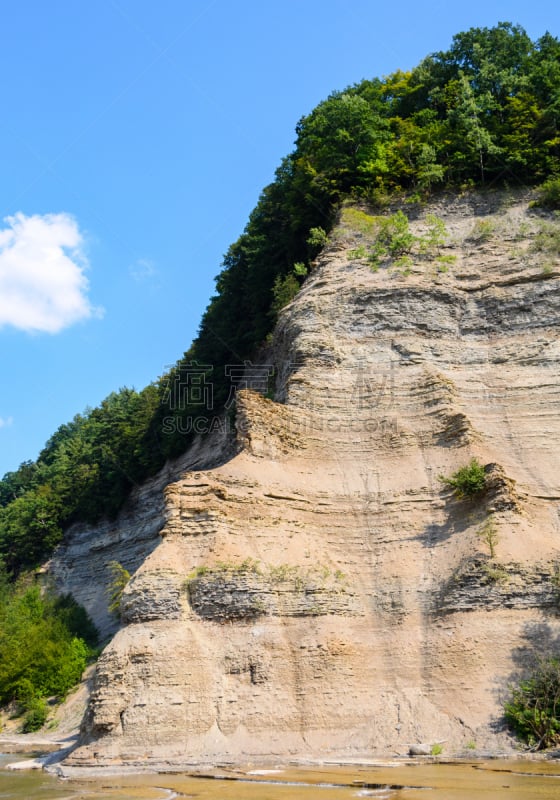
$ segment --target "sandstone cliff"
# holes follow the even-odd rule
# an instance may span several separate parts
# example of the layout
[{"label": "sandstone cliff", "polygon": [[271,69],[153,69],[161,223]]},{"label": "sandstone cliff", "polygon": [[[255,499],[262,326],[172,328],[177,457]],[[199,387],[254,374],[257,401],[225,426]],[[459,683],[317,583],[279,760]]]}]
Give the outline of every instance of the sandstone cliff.
[{"label": "sandstone cliff", "polygon": [[[82,744],[68,760],[73,764],[246,759],[260,755],[356,755],[405,751],[412,742],[445,740],[449,752],[475,741],[478,747],[504,749],[508,741],[499,724],[502,695],[535,644],[544,649],[560,635],[556,571],[560,548],[560,377],[560,292],[557,221],[530,210],[527,196],[506,194],[444,199],[414,214],[412,232],[426,231],[432,213],[444,220],[449,238],[437,252],[372,271],[364,257],[365,234],[342,222],[298,296],[282,313],[267,360],[278,370],[275,401],[250,391],[239,393],[235,452],[225,439],[198,446],[182,462],[137,493],[115,525],[75,530],[50,565],[61,586],[72,591],[110,630],[103,590],[105,564],[115,557],[135,572],[121,601],[123,624],[99,660],[94,689],[83,725]],[[487,492],[475,499],[458,499],[439,481],[475,457],[487,467]],[[490,518],[497,536],[493,558],[480,532]]]}]

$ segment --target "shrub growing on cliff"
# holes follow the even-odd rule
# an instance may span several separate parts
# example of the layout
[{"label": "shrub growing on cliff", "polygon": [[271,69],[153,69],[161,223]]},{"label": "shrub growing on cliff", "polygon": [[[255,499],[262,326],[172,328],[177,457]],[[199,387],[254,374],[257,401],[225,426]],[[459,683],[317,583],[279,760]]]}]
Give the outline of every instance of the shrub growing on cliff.
[{"label": "shrub growing on cliff", "polygon": [[131,577],[130,573],[123,565],[116,561],[112,561],[107,565],[110,575],[110,582],[107,588],[107,594],[109,601],[108,609],[109,613],[119,616],[121,599],[125,588]]},{"label": "shrub growing on cliff", "polygon": [[394,214],[385,216],[373,216],[361,210],[346,207],[342,210],[341,219],[342,226],[362,236],[369,242],[367,246],[363,244],[348,253],[350,258],[360,258],[367,257],[375,271],[383,261],[393,259],[396,267],[408,272],[413,264],[410,254],[414,253],[417,258],[435,257],[448,238],[448,234],[444,221],[432,214],[426,216],[427,231],[419,237],[411,232],[407,216],[400,210]]},{"label": "shrub growing on cliff", "polygon": [[310,228],[309,234],[306,241],[314,254],[317,254],[321,249],[327,245],[328,241],[328,236],[326,232],[321,226]]},{"label": "shrub growing on cliff", "polygon": [[560,209],[560,176],[554,176],[545,181],[539,188],[537,204],[546,207],[556,209]]},{"label": "shrub growing on cliff", "polygon": [[488,546],[489,550],[490,558],[494,559],[496,552],[496,547],[499,541],[499,536],[493,518],[490,516],[478,530],[477,534],[481,541]]},{"label": "shrub growing on cliff", "polygon": [[560,745],[560,657],[555,656],[541,660],[533,669],[527,678],[511,689],[511,696],[504,706],[506,720],[518,736],[534,751]]},{"label": "shrub growing on cliff", "polygon": [[272,313],[277,316],[281,309],[290,303],[298,293],[300,288],[300,284],[296,276],[293,272],[283,277],[278,277],[275,282],[273,289],[273,294],[274,298],[271,309]]},{"label": "shrub growing on cliff", "polygon": [[468,497],[472,497],[482,492],[486,485],[486,475],[483,464],[482,466],[475,457],[468,464],[458,470],[451,477],[440,476],[440,481],[446,485],[451,487],[459,498]]},{"label": "shrub growing on cliff", "polygon": [[[560,256],[560,227],[558,219],[550,223],[545,222],[541,222],[538,231],[531,248],[534,251],[555,257]],[[554,212],[557,214],[560,212]]]}]

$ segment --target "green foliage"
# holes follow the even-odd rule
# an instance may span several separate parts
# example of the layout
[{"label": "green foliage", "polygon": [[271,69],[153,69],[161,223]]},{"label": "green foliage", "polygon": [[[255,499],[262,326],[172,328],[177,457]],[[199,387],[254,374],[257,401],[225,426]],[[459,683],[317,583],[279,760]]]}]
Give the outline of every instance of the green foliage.
[{"label": "green foliage", "polygon": [[248,557],[241,562],[217,562],[214,571],[235,573],[240,574],[253,574],[257,575],[261,574],[261,569],[259,561],[250,557]]},{"label": "green foliage", "polygon": [[348,258],[353,259],[366,259],[368,256],[368,251],[365,246],[361,245],[359,247],[348,251],[347,254]]},{"label": "green foliage", "polygon": [[109,613],[119,616],[120,603],[124,590],[130,579],[131,575],[119,562],[113,560],[107,565],[110,575],[110,582],[107,588],[107,593],[109,601],[108,608]]},{"label": "green foliage", "polygon": [[272,311],[276,316],[280,310],[290,303],[299,292],[300,286],[296,276],[291,273],[283,277],[278,276],[275,282],[273,290],[273,296]]},{"label": "green foliage", "polygon": [[29,704],[25,714],[22,729],[22,733],[27,733],[34,732],[42,728],[46,721],[48,716],[48,706],[44,699],[40,698],[33,698]]},{"label": "green foliage", "polygon": [[53,597],[53,612],[60,623],[75,637],[82,640],[93,651],[96,647],[98,643],[98,632],[93,622],[84,608],[73,599],[70,594]]},{"label": "green foliage", "polygon": [[410,230],[408,217],[400,210],[391,215],[381,216],[373,216],[359,209],[346,207],[342,210],[341,219],[342,226],[364,237],[369,244],[363,244],[348,253],[349,258],[368,258],[373,269],[377,269],[385,261],[394,260],[394,266],[403,275],[409,275],[414,262],[410,254],[415,253],[419,258],[433,257],[446,242],[448,235],[444,221],[432,214],[426,216],[427,228],[425,235],[416,236]]},{"label": "green foliage", "polygon": [[417,174],[417,182],[420,189],[425,190],[430,190],[434,184],[440,183],[444,180],[445,172],[445,167],[441,164],[437,164],[437,152],[434,147],[426,143],[419,144],[419,146],[416,158]]},{"label": "green foliage", "polygon": [[454,490],[455,494],[459,497],[472,497],[480,493],[485,489],[486,483],[486,475],[483,464],[482,466],[475,457],[467,465],[461,468],[450,477],[439,476],[440,481]]},{"label": "green foliage", "polygon": [[440,255],[435,258],[436,263],[438,272],[443,273],[448,272],[450,266],[456,263],[457,259],[457,255],[446,254],[444,255]]},{"label": "green foliage", "polygon": [[353,189],[366,188],[377,175],[387,171],[384,146],[390,135],[388,122],[373,103],[352,89],[342,92],[336,92],[317,106],[311,114],[300,121],[296,129],[298,135],[297,148],[299,156],[314,185],[337,202]]},{"label": "green foliage", "polygon": [[488,546],[491,559],[494,559],[496,551],[496,547],[499,541],[499,537],[493,518],[490,516],[478,530],[477,534],[481,541]]},{"label": "green foliage", "polygon": [[436,756],[441,754],[443,752],[443,748],[442,744],[438,743],[436,743],[431,746],[431,748],[430,752],[432,756]]},{"label": "green foliage", "polygon": [[[392,215],[386,216],[372,216],[358,209],[344,208],[341,216],[342,224],[370,240],[369,246],[362,245],[356,250],[350,252],[350,257],[363,257],[365,253],[373,267],[377,267],[384,261],[391,258],[401,258],[411,252],[418,240],[410,231],[408,219],[401,210]],[[401,266],[409,266],[408,261],[402,262]]]},{"label": "green foliage", "polygon": [[511,689],[510,697],[504,706],[506,720],[518,736],[534,751],[560,745],[560,658],[555,656],[541,659],[534,667],[527,678]]},{"label": "green foliage", "polygon": [[314,227],[310,229],[309,234],[306,241],[309,246],[314,250],[318,251],[324,247],[328,242],[328,237],[326,231],[321,227]]},{"label": "green foliage", "polygon": [[394,265],[396,269],[402,276],[406,277],[411,274],[412,268],[414,263],[412,258],[407,255],[402,255],[394,261]]},{"label": "green foliage", "polygon": [[373,237],[376,235],[378,223],[377,220],[378,218],[354,207],[343,207],[341,214],[341,225],[348,228],[352,231],[368,237]]},{"label": "green foliage", "polygon": [[30,490],[19,496],[4,508],[0,509],[0,552],[7,566],[13,569],[23,565],[38,564],[51,552],[61,539],[62,531],[60,522],[61,512],[61,500],[52,486],[46,485]]},{"label": "green foliage", "polygon": [[241,562],[217,562],[214,566],[201,565],[195,568],[188,576],[185,582],[185,588],[188,592],[191,582],[199,578],[216,579],[230,579],[239,576],[258,576],[273,586],[277,584],[287,582],[291,583],[296,591],[303,592],[308,582],[318,582],[323,586],[329,585],[331,589],[341,592],[346,591],[347,577],[340,569],[336,569],[333,573],[327,565],[317,565],[312,568],[305,568],[300,565],[283,563],[274,565],[268,564],[263,564],[259,561],[249,557]]},{"label": "green foliage", "polygon": [[[216,287],[192,346],[168,373],[141,391],[123,388],[56,431],[34,463],[26,462],[0,480],[0,556],[13,576],[40,563],[53,551],[68,525],[79,520],[90,522],[117,515],[131,489],[158,471],[168,459],[181,455],[193,440],[192,421],[207,412],[195,404],[170,405],[170,387],[192,361],[208,367],[207,376],[213,386],[214,414],[223,409],[232,389],[223,367],[251,359],[267,340],[280,309],[295,296],[304,277],[299,265],[308,264],[325,244],[341,203],[349,198],[380,204],[399,196],[421,199],[434,188],[497,185],[513,175],[520,184],[541,185],[545,205],[557,204],[560,163],[560,42],[548,33],[533,43],[522,28],[503,21],[493,28],[472,28],[455,36],[448,50],[431,54],[414,69],[364,81],[331,95],[297,123],[295,148],[279,165],[273,182],[263,190],[242,234],[226,253]],[[442,244],[441,226],[435,222],[423,245],[412,237],[403,213],[368,222],[379,238],[369,247],[373,269],[385,260],[421,255],[421,245],[435,256]],[[406,273],[410,266],[406,259],[399,268]],[[363,212],[349,211],[356,221]]]},{"label": "green foliage", "polygon": [[13,472],[8,472],[0,482],[0,508],[5,506],[14,501],[20,496],[31,489],[36,488],[40,480],[38,465],[30,461],[26,461],[21,464],[17,471]]},{"label": "green foliage", "polygon": [[536,236],[532,245],[532,250],[547,255],[556,256],[560,256],[560,225],[558,220],[553,222],[541,222]]},{"label": "green foliage", "polygon": [[492,220],[477,220],[473,228],[468,237],[468,239],[477,243],[480,243],[488,241],[494,233],[495,229],[495,222]]},{"label": "green foliage", "polygon": [[399,210],[394,214],[381,220],[379,232],[377,238],[377,245],[384,250],[386,254],[392,257],[401,256],[410,252],[416,241],[416,237],[410,232],[408,219],[404,213]]},{"label": "green foliage", "polygon": [[0,483],[0,554],[12,575],[35,567],[49,556],[60,541],[65,527],[78,519],[95,522],[104,515],[113,516],[118,510],[129,489],[145,477],[160,468],[165,460],[163,450],[150,430],[155,412],[161,405],[162,397],[155,386],[149,386],[141,392],[125,389],[111,395],[97,408],[75,417],[70,424],[61,426],[48,442],[33,467],[27,462],[14,473],[8,473]]},{"label": "green foliage", "polygon": [[486,579],[486,583],[495,584],[506,584],[509,580],[509,575],[506,569],[501,566],[493,566],[490,564],[486,563],[482,565],[482,570]]},{"label": "green foliage", "polygon": [[[91,648],[97,641],[96,632],[84,611],[70,598],[57,598],[41,590],[27,579],[4,589],[0,598],[0,706],[15,700],[22,711],[33,712],[33,719],[38,719],[39,698],[55,695],[63,696],[78,682],[92,652]],[[80,630],[84,632],[89,642],[77,635]]]},{"label": "green foliage", "polygon": [[306,277],[308,273],[308,269],[304,262],[296,262],[293,266],[293,274],[298,277]]},{"label": "green foliage", "polygon": [[205,577],[204,576],[211,573],[211,568],[205,565],[200,565],[195,568],[187,577],[186,582],[187,586],[191,580],[201,577]]},{"label": "green foliage", "polygon": [[269,567],[269,575],[272,583],[279,583],[288,581],[292,581],[298,588],[302,588],[304,584],[303,579],[303,569],[298,565],[292,565],[283,563],[283,564],[273,565]]},{"label": "green foliage", "polygon": [[443,220],[432,214],[428,214],[425,219],[428,224],[427,233],[421,238],[419,244],[420,248],[420,252],[432,255],[439,253],[440,248],[444,245],[449,235]]},{"label": "green foliage", "polygon": [[549,208],[556,209],[560,209],[560,177],[556,176],[552,176],[539,187],[538,196],[538,205]]}]

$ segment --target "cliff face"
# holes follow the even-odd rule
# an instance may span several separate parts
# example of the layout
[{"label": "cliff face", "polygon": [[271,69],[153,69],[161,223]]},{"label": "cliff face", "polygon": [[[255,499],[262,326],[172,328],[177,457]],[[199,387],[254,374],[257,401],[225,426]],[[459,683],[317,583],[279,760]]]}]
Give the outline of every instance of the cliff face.
[{"label": "cliff face", "polygon": [[47,570],[59,594],[70,594],[85,607],[97,626],[102,642],[114,634],[119,626],[118,618],[108,611],[111,578],[109,564],[115,560],[133,574],[160,543],[160,534],[166,518],[165,487],[185,472],[203,465],[210,467],[231,456],[232,444],[225,435],[216,432],[205,441],[200,441],[183,456],[165,467],[156,477],[134,490],[117,520],[106,520],[94,527],[84,524],[76,524],[69,529],[64,541],[47,565]]},{"label": "cliff face", "polygon": [[[422,210],[410,224],[414,233],[425,233],[432,213],[444,220],[449,236],[439,251],[373,272],[363,258],[364,236],[343,222],[298,296],[283,312],[269,359],[279,371],[275,402],[248,390],[237,396],[238,453],[227,458],[226,446],[192,452],[176,470],[185,472],[158,498],[165,476],[139,492],[128,513],[111,530],[75,531],[51,567],[83,601],[94,591],[100,608],[90,575],[112,558],[123,561],[130,547],[134,573],[122,600],[123,625],[99,660],[95,687],[84,722],[82,746],[69,757],[72,764],[150,761],[240,760],[259,755],[312,755],[402,752],[413,742],[446,740],[449,752],[473,741],[480,747],[505,747],[506,738],[497,724],[508,680],[522,667],[532,647],[546,648],[558,637],[556,571],[560,547],[560,377],[560,274],[554,222],[529,211],[527,196],[456,197]],[[439,481],[475,457],[487,467],[487,491],[473,499],[458,499]],[[483,531],[490,520],[495,536],[493,557]]]}]

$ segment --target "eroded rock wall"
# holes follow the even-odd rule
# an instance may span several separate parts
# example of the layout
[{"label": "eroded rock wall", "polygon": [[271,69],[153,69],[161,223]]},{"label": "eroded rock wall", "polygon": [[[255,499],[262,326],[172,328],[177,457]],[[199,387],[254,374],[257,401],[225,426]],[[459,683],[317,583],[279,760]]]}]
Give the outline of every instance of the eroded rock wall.
[{"label": "eroded rock wall", "polygon": [[[556,566],[560,549],[560,377],[560,273],[557,253],[538,247],[544,226],[554,223],[529,210],[527,196],[490,195],[448,199],[417,213],[411,228],[421,235],[433,214],[444,220],[449,235],[445,245],[402,266],[384,263],[374,272],[363,256],[364,236],[343,222],[296,299],[283,311],[269,357],[279,371],[275,402],[248,391],[239,394],[237,413],[239,453],[214,468],[192,466],[165,490],[165,522],[124,593],[122,607],[125,624],[101,656],[80,746],[71,757],[72,764],[158,761],[243,760],[254,756],[401,753],[413,742],[445,740],[448,751],[471,743],[500,750],[509,744],[499,725],[502,698],[512,674],[522,667],[535,645],[544,650],[558,639]],[[487,491],[474,498],[457,498],[440,480],[475,458],[487,466]],[[490,519],[497,538],[490,549],[483,529]]]},{"label": "eroded rock wall", "polygon": [[[214,465],[231,456],[232,442],[223,434],[218,432],[205,442],[199,442],[184,456],[168,464],[157,476],[133,490],[125,506],[116,519],[102,521],[99,525],[76,524],[67,531],[64,541],[57,549],[47,566],[47,572],[59,594],[70,594],[85,607],[98,629],[101,641],[106,641],[120,626],[118,615],[109,613],[111,574],[109,566],[115,560],[133,575],[160,543],[160,533],[166,522],[168,511],[166,507],[164,492],[166,486],[193,467]],[[146,586],[146,594],[154,609],[165,602],[162,588],[153,575]],[[132,608],[126,612],[131,620],[136,616]],[[166,607],[166,612],[171,613],[170,607]]]}]

